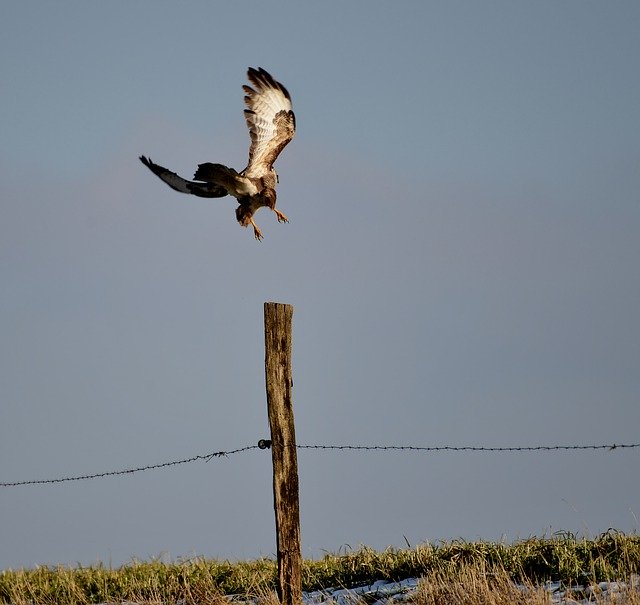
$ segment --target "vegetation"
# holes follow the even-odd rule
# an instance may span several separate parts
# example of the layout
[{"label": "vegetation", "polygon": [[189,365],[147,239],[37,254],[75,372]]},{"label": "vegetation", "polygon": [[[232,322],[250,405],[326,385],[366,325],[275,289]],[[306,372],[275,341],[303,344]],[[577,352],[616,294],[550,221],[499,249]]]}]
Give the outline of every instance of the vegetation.
[{"label": "vegetation", "polygon": [[[416,605],[435,605],[441,603],[548,603],[548,598],[539,587],[545,580],[561,580],[570,585],[593,585],[606,580],[626,580],[640,572],[640,536],[610,531],[594,539],[577,538],[569,533],[547,538],[531,538],[511,544],[504,543],[455,541],[420,545],[414,548],[377,551],[366,547],[337,554],[329,554],[318,560],[306,560],[303,564],[303,589],[307,591],[331,587],[351,587],[379,580],[400,580],[412,577],[422,578],[421,588],[416,599]],[[227,603],[224,595],[260,596],[275,603],[273,595],[276,579],[276,562],[270,558],[246,562],[229,562],[197,558],[173,563],[136,561],[115,569],[100,565],[89,567],[39,567],[27,570],[7,570],[0,572],[0,602],[16,605],[64,604],[77,605],[131,601],[139,603],[202,605]],[[640,605],[640,599],[637,595],[623,602]],[[514,582],[530,588],[525,591],[515,587]]]}]

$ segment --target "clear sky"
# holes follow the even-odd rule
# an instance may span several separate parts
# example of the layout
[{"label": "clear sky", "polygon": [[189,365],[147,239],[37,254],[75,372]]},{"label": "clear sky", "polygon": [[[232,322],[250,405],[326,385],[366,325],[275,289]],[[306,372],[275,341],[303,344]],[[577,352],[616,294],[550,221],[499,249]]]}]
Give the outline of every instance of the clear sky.
[{"label": "clear sky", "polygon": [[[640,442],[640,5],[637,1],[439,2],[181,2],[4,2],[0,22],[0,482],[96,473],[169,461],[253,444],[268,435],[264,382],[263,301],[294,304],[294,398],[299,444],[348,444],[517,446]],[[378,548],[445,539],[513,539],[565,530],[591,536],[611,528],[637,532],[640,518],[640,449],[608,452],[476,453],[299,452],[303,554],[309,557],[363,543]],[[272,555],[275,550],[270,454],[254,450],[233,456],[127,476],[53,485],[0,488],[0,568],[61,563],[124,563],[131,558],[207,556],[233,559]],[[244,168],[248,145],[241,90],[248,66],[263,66],[287,86],[293,98],[299,132],[279,159],[278,207],[291,218],[286,226],[264,209],[255,216],[266,238],[260,243],[235,222],[234,199],[203,200],[174,193],[138,162],[141,153],[187,177],[204,160]]]}]

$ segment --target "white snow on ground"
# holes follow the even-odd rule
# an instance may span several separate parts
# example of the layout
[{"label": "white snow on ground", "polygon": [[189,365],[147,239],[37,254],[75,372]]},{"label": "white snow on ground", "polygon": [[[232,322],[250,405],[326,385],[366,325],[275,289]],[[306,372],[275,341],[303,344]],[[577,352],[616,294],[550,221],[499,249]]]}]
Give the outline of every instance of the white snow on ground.
[{"label": "white snow on ground", "polygon": [[322,605],[332,603],[339,605],[356,605],[364,600],[368,603],[375,603],[379,605],[390,602],[399,603],[409,600],[417,591],[419,579],[411,578],[400,582],[392,582],[378,581],[370,585],[347,589],[332,589],[315,591],[303,594],[303,604],[308,605]]},{"label": "white snow on ground", "polygon": [[[331,589],[303,593],[303,604],[308,605],[356,605],[364,601],[373,605],[384,605],[409,602],[414,598],[418,589],[419,579],[411,578],[400,582],[392,582],[378,581],[373,584],[349,589]],[[544,585],[544,589],[550,594],[552,604],[563,605],[588,605],[595,602],[596,597],[600,597],[602,603],[619,598],[627,591],[632,590],[640,592],[640,575],[633,575],[629,583],[621,582],[600,582],[596,587],[571,587],[570,591],[561,582],[549,582]],[[524,591],[528,590],[524,587],[520,587]]]}]

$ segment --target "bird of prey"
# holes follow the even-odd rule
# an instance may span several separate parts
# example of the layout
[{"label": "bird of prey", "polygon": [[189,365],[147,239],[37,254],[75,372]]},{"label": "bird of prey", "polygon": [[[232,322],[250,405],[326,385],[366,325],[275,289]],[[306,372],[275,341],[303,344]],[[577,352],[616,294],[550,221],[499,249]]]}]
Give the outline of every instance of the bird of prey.
[{"label": "bird of prey", "polygon": [[236,217],[241,226],[253,225],[255,239],[261,240],[263,236],[252,216],[260,207],[267,207],[274,211],[279,222],[287,223],[288,219],[276,206],[276,185],[279,177],[272,165],[285,146],[292,140],[295,132],[295,119],[290,96],[286,88],[262,68],[249,68],[247,74],[251,86],[243,85],[246,108],[244,113],[250,136],[249,158],[247,166],[240,172],[221,164],[207,163],[199,164],[191,182],[144,157],[140,156],[140,161],[169,186],[177,191],[207,198],[215,198],[230,195],[237,199]]}]

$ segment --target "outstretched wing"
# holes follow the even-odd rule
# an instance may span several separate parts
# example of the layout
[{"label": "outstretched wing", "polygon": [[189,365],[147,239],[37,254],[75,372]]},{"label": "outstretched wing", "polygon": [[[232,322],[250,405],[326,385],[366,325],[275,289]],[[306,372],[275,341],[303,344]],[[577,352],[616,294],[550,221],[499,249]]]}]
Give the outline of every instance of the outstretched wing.
[{"label": "outstretched wing", "polygon": [[191,194],[201,197],[210,198],[222,197],[227,195],[226,189],[213,183],[189,181],[163,167],[152,162],[151,159],[144,156],[140,156],[141,162],[146,166],[164,182],[173,189],[182,193]]},{"label": "outstretched wing", "polygon": [[250,177],[260,177],[271,170],[273,164],[280,153],[293,137],[295,132],[295,118],[289,93],[283,85],[273,79],[271,75],[262,68],[256,69],[248,68],[248,79],[254,88],[246,85],[242,87],[246,94],[244,98],[247,108],[244,112],[251,139],[248,167],[241,173]]}]

